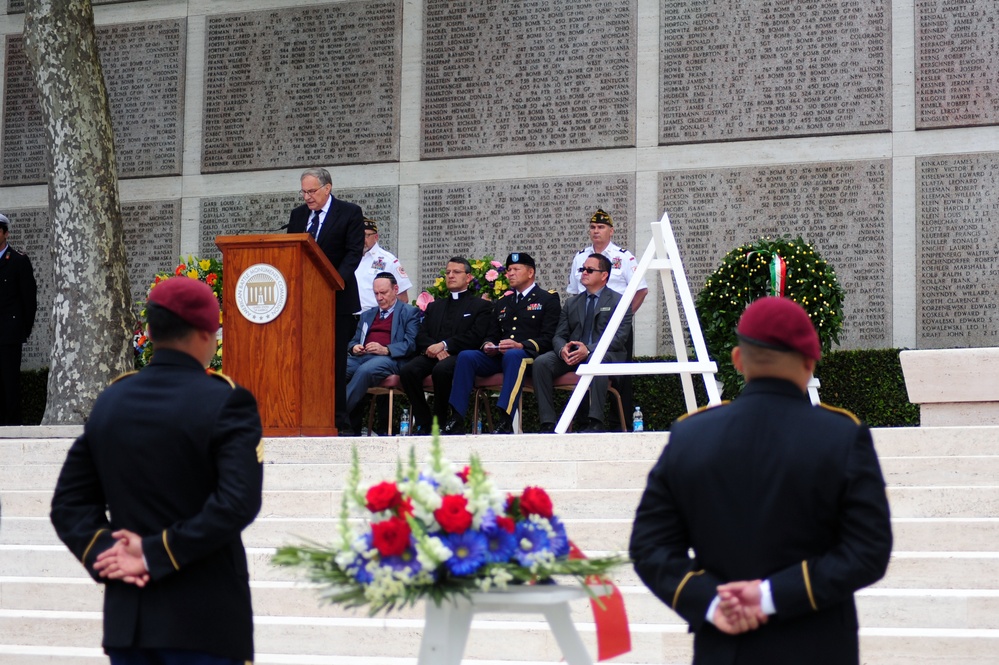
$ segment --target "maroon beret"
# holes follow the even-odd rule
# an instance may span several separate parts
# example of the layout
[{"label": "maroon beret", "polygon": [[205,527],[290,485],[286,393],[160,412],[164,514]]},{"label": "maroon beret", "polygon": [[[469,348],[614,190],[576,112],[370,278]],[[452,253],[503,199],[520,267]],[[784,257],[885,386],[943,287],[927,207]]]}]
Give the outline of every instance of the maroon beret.
[{"label": "maroon beret", "polygon": [[148,301],[166,309],[194,327],[214,334],[220,326],[219,320],[220,310],[218,301],[212,289],[204,282],[184,276],[176,276],[161,281],[152,288],[148,297]]},{"label": "maroon beret", "polygon": [[818,335],[806,311],[798,304],[788,298],[774,297],[763,297],[748,306],[738,322],[737,335],[740,340],[755,345],[781,351],[794,351],[817,361],[822,357]]}]

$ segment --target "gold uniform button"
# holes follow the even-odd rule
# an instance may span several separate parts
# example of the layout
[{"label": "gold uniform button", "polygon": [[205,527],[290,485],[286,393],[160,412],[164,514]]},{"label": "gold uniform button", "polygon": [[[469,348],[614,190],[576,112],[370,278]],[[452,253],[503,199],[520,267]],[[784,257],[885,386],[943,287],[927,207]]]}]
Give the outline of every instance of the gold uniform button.
[{"label": "gold uniform button", "polygon": [[[510,329],[514,331],[517,329],[516,326],[514,326]],[[512,339],[512,334],[511,337]]]}]

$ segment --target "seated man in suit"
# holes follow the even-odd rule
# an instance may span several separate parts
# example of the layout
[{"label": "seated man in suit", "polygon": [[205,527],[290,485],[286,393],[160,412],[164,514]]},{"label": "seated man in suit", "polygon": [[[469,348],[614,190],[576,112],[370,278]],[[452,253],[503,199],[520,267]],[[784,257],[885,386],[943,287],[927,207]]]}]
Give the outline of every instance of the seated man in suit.
[{"label": "seated man in suit", "polygon": [[[556,421],[553,384],[555,379],[575,369],[579,364],[586,362],[600,339],[621,297],[618,293],[607,287],[611,269],[611,261],[604,254],[592,253],[579,269],[583,292],[570,298],[562,309],[557,330],[554,337],[552,350],[534,360],[532,374],[542,432],[554,432]],[[591,432],[604,432],[603,415],[609,383],[609,376],[593,376],[589,391],[589,425],[582,431]],[[614,361],[625,360],[627,353],[627,339],[630,331],[631,315],[630,309],[617,330],[605,358]]]},{"label": "seated man in suit", "polygon": [[445,283],[449,292],[448,297],[438,299],[428,305],[416,339],[417,356],[405,363],[399,372],[402,384],[412,406],[416,434],[430,434],[432,417],[423,388],[423,381],[429,374],[433,378],[435,414],[441,427],[448,418],[448,405],[458,353],[480,347],[487,333],[493,306],[491,302],[475,296],[469,289],[473,277],[471,265],[465,257],[453,257],[446,264]]},{"label": "seated man in suit", "polygon": [[449,417],[442,431],[446,434],[459,434],[464,432],[464,419],[475,377],[503,373],[503,383],[498,402],[500,414],[493,434],[513,433],[512,420],[521,391],[523,379],[534,358],[552,348],[552,339],[557,327],[561,306],[560,300],[556,291],[545,291],[535,284],[536,263],[529,254],[516,252],[509,255],[506,261],[506,274],[511,291],[496,303],[489,332],[480,350],[468,350],[460,353],[455,367],[454,382],[449,402],[451,407]]},{"label": "seated man in suit", "polygon": [[400,362],[413,354],[420,317],[417,308],[398,301],[398,283],[391,273],[383,272],[376,276],[373,283],[373,289],[378,306],[365,311],[360,316],[355,333],[348,346],[346,401],[347,412],[351,414],[351,427],[356,435],[360,430],[360,415],[353,413],[370,387],[376,385],[390,375],[398,373]]}]

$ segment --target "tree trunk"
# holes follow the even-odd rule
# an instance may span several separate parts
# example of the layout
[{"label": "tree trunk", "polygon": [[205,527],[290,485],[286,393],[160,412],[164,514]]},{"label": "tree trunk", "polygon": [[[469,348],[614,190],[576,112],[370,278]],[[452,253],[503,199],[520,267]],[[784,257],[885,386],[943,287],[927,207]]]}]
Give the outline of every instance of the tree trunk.
[{"label": "tree trunk", "polygon": [[108,99],[96,41],[91,0],[27,0],[25,4],[24,47],[33,73],[46,132],[49,173],[49,211],[52,221],[52,248],[56,291],[53,307],[54,337],[47,388],[47,404],[41,424],[83,424],[99,392],[116,376],[130,368],[131,315],[113,136]]}]

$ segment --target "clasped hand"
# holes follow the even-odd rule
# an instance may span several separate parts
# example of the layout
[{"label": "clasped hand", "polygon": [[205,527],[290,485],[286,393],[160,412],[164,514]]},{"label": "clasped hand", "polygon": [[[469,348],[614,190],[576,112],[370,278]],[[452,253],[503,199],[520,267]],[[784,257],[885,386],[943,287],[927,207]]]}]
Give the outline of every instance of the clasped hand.
[{"label": "clasped hand", "polygon": [[143,559],[142,542],[141,537],[133,532],[123,529],[111,533],[117,542],[110,548],[100,553],[94,566],[100,577],[110,580],[119,580],[142,588],[149,582],[149,574]]},{"label": "clasped hand", "polygon": [[718,586],[717,590],[719,601],[712,618],[714,625],[725,634],[735,635],[754,630],[767,623],[768,617],[761,607],[762,595],[760,586],[761,580],[733,582]]}]

